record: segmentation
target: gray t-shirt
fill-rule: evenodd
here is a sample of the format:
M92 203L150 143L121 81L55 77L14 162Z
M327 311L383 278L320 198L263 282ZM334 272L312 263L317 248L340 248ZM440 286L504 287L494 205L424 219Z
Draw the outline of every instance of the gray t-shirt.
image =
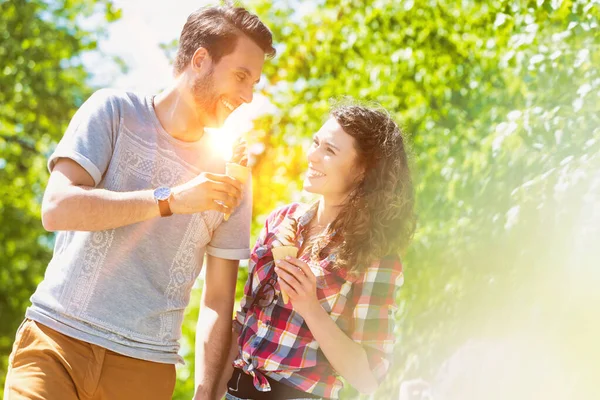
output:
M248 258L252 194L250 181L245 186L242 204L235 211L227 222L223 222L223 214L215 211L153 219L115 229L94 232L62 231L57 234L53 257L47 268L44 278L33 295L26 316L64 334L131 357L163 363L184 362L178 354L184 310L189 301L191 289L201 270L205 252L217 257L236 260ZM120 192L153 189L162 186L172 187L188 181L202 172L225 173L225 162L210 143L218 139L205 135L198 142L182 142L169 135L162 127L154 111L153 97L104 89L95 93L78 110L48 163L50 171L60 157L73 159L93 177L96 187Z

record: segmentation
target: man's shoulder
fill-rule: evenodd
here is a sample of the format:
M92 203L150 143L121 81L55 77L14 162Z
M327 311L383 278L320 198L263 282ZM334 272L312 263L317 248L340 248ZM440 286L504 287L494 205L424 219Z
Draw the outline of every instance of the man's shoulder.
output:
M109 107L120 110L143 107L146 96L138 93L125 91L124 90L109 88L103 88L94 92L86 102L96 105L98 108Z
M116 114L130 113L136 111L141 111L146 109L145 101L147 96L142 94L118 89L103 88L95 91L86 101L86 107L91 110L104 110Z
M94 92L86 102L84 107L90 116L111 120L114 132L122 132L124 128L134 135L138 135L148 141L154 142L156 138L147 132L154 131L148 128L155 127L152 105L152 97L143 93L131 92L119 89L103 88Z

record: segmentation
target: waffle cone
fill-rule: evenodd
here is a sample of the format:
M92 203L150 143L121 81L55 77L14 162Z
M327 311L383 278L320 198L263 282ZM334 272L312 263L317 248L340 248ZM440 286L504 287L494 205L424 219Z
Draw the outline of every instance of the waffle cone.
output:
M226 163L226 175L230 176L244 184L248 181L249 174L251 169L248 167L233 163Z
M247 183L250 172L250 168L238 164L232 163L226 163L226 175L231 177L237 180L243 184ZM230 214L225 214L224 219L226 222L229 218Z
M298 248L294 246L279 246L278 247L274 247L272 248L273 258L276 260L286 259L284 258L288 256L295 257L296 257L298 252Z
M298 248L294 246L280 246L278 247L273 247L272 249L273 259L278 260L285 259L286 256L296 257L298 252ZM289 304L289 297L287 293L283 290L281 290L282 298L285 304Z

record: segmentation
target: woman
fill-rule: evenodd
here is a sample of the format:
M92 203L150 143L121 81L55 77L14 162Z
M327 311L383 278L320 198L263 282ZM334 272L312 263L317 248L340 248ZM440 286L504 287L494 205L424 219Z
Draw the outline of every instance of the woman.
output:
M311 206L292 204L275 211L268 218L251 256L250 272L240 310L234 322L234 336L238 336L233 374L228 383L227 399L278 399L337 398L342 385L340 375L360 392L372 394L388 370L393 346L393 315L395 291L402 283L402 267L397 254L408 244L414 230L413 191L402 133L386 112L357 105L345 105L332 110L330 118L316 134L308 155L309 167L304 183L304 190L320 195L318 202ZM273 262L272 247L286 238L299 248L299 257ZM282 291L289 295L289 304L284 303Z

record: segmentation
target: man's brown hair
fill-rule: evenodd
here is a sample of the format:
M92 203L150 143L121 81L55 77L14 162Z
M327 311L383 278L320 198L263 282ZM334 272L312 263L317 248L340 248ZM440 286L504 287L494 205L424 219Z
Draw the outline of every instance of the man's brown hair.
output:
M253 40L271 59L277 51L273 48L271 31L261 22L259 18L242 7L224 6L213 6L199 9L189 16L179 38L179 45L174 64L174 72L176 76L182 73L190 61L196 50L200 47L206 48L214 62L218 62L222 57L232 52L240 35L244 35Z

